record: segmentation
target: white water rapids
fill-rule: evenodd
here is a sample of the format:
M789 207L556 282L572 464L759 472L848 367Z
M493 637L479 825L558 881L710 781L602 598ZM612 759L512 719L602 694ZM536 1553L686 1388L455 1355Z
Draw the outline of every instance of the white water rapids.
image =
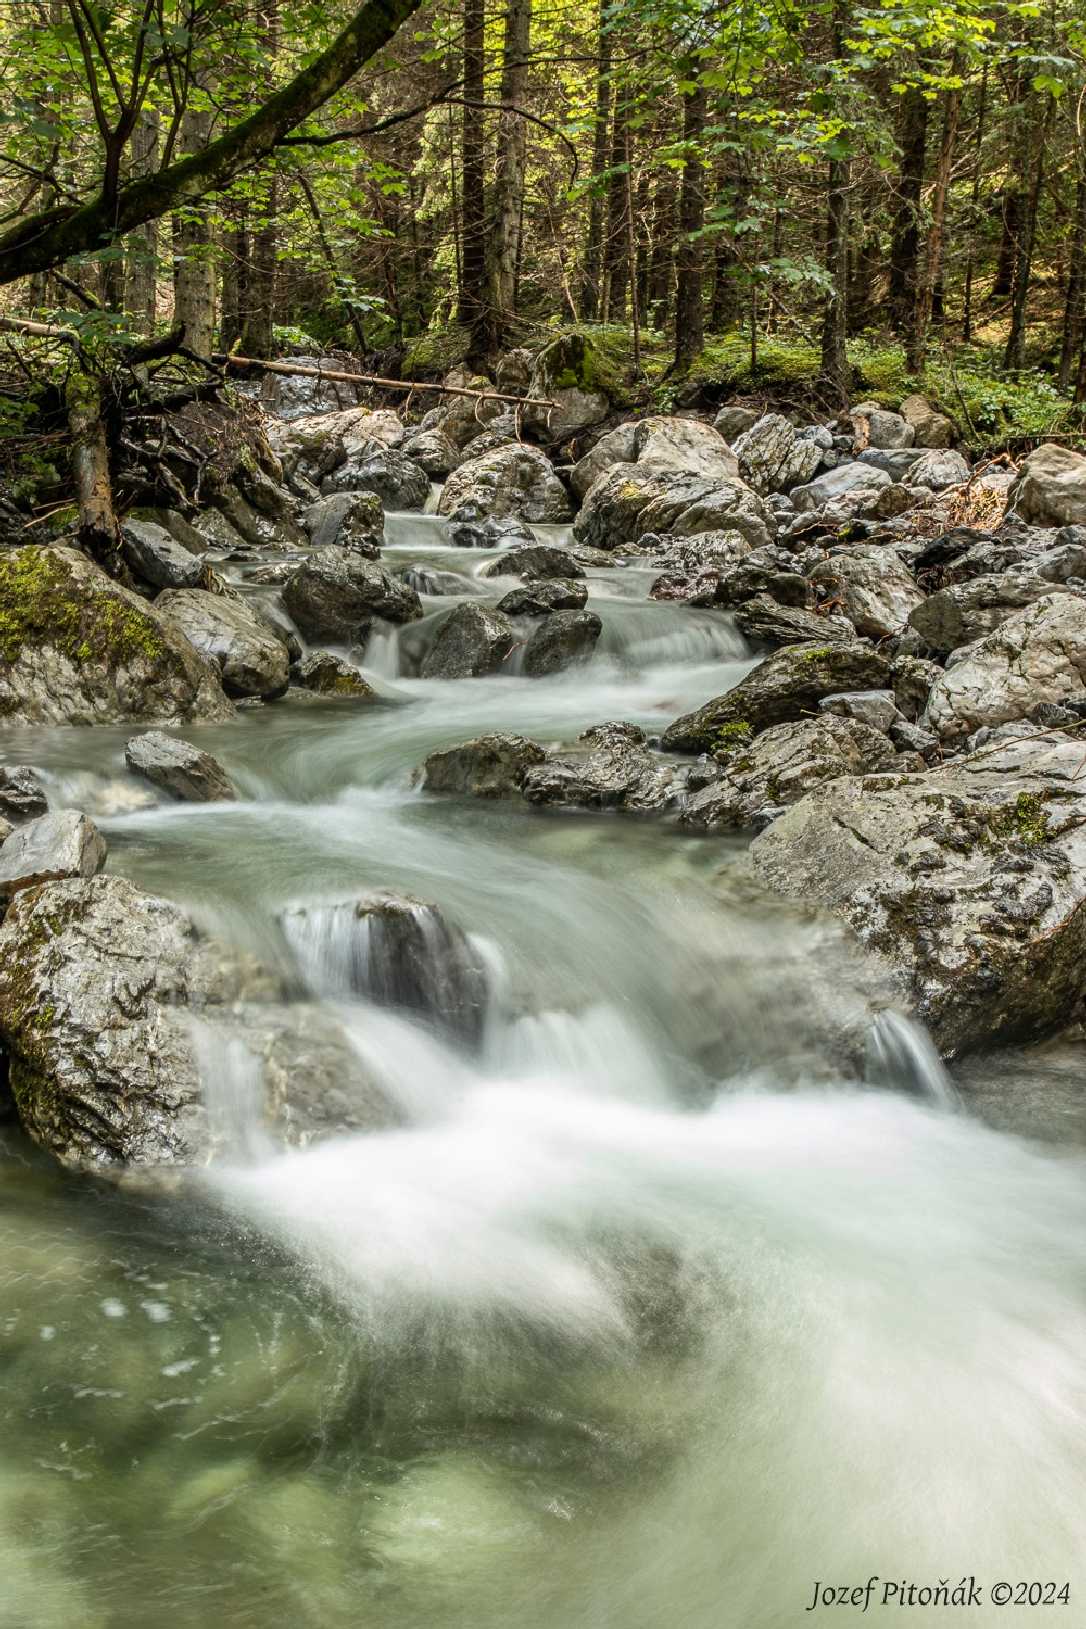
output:
M42 766L56 799L84 805L104 824L113 868L188 905L201 921L284 966L337 1012L404 1124L282 1155L253 1133L254 1061L242 1046L207 1053L208 1094L237 1151L192 1194L134 1195L66 1181L12 1135L0 1172L0 1405L0 1629L296 1626L312 1629L780 1629L851 1621L849 1609L807 1610L816 1583L1070 1581L1070 1605L868 1611L867 1621L978 1625L1086 1622L1086 1209L1077 1069L1042 1051L977 1064L955 1088L917 1030L891 1014L856 1053L863 980L833 931L751 893L737 870L743 844L644 822L421 797L410 777L430 749L494 728L559 740L605 718L631 718L651 731L737 680L752 658L725 617L646 601L648 573L598 570L589 583L606 635L590 666L556 678L426 683L401 671L425 625L381 637L363 664L390 704L376 709L290 700L192 735L219 756L244 795L234 806L155 805L120 769L126 731L13 733L8 754ZM351 995L333 905L379 887L435 902L466 931L490 993L479 1047L462 1046L408 1014ZM478 577L482 557L445 547L436 519L392 516L387 560L463 575L464 591L496 597L508 584ZM314 914L284 938L278 917L298 905Z

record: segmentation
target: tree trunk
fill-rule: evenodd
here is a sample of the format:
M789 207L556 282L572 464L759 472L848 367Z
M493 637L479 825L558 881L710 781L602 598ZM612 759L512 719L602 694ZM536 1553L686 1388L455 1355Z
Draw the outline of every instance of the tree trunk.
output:
M828 166L828 196L825 243L825 268L832 281L832 289L826 299L821 334L821 376L842 403L847 402L849 390L849 372L846 353L848 264L848 189L850 177L850 162L846 159L831 159Z
M174 318L185 328L185 345L200 356L209 357L212 351L215 317L216 278L208 208L192 204L176 221L174 233ZM210 126L210 114L202 111L189 111L184 116L181 135L182 150L188 154L197 154L205 147Z
M1077 180L1070 250L1070 264L1066 293L1058 379L1058 388L1066 393L1070 387L1076 359L1086 335L1086 278L1082 263L1086 248L1086 173L1082 173Z
M119 548L120 532L113 505L108 443L103 413L103 398L101 380L77 364L72 367L66 386L66 403L68 422L72 438L72 470L78 498L80 516L79 541L91 556L107 567L112 566Z
M1026 311L1029 292L1039 204L1043 184L1046 149L1055 106L1054 98L1049 95L1045 118L1035 121L1036 131L1030 186L1021 211L1021 221L1011 294L1011 323L1004 356L1004 367L1009 371L1021 370L1025 365Z
M131 231L127 240L127 274L125 305L139 333L149 336L153 334L157 316L157 279L158 223L149 221ZM139 177L151 176L159 164L160 120L156 109L144 108L134 128L131 145L133 175Z
M607 167L611 95L611 48L610 35L606 27L607 0L600 0L598 30L596 93L592 165L594 178L590 195L589 215L581 297L581 308L586 319L594 320L603 308L602 286L605 197L599 178Z
M970 215L967 227L969 241L964 282L962 328L962 340L968 344L972 337L973 305L973 290L975 266L975 245L976 235L980 228L979 203L982 174L982 152L987 108L988 68L986 63L982 75L979 93L974 151Z
M622 324L625 320L627 287L629 276L629 223L627 219L628 193L626 172L628 139L628 105L623 86L616 83L613 107L607 202L607 223L605 243L603 284L606 295L606 318L612 324Z
M659 174L654 192L652 218L652 243L649 263L647 304L653 325L658 330L666 329L670 315L673 281L678 192L675 171L665 167Z
M734 156L732 155L719 168L716 175L716 189L718 197L727 209L727 219L721 222L714 241L713 260L713 283L709 319L710 332L717 334L724 333L740 322L741 294L736 275L739 263L734 227L746 188Z
M502 111L499 122L498 151L494 183L492 221L487 244L487 304L482 314L484 354L497 355L509 341L514 311L514 295L523 201L526 141L526 126L519 113L524 104L531 23L531 0L508 0L504 41L501 91Z
M262 203L262 216L257 229L248 233L248 261L244 283L245 299L240 303L241 323L238 345L242 353L258 358L269 358L274 352L273 326L275 311L275 297L278 232L276 221L278 194L277 180L273 173Z
M678 212L679 235L676 250L677 285L676 290L674 367L680 375L687 372L704 347L704 312L703 305L704 249L700 234L704 223L705 190L702 145L707 109L707 96L695 62L686 61L681 77L695 83L684 99L682 131L684 154Z
M931 217L920 287L906 346L906 366L911 373L919 375L925 366L928 336L937 292L941 289L946 209L962 96L961 88L955 87L945 91L942 136L931 205ZM961 72L961 58L956 53L949 68L952 76Z
M910 87L902 97L898 130L901 161L895 200L889 283L889 315L894 332L904 334L914 321L920 276L920 209L926 161L929 103L919 87Z
M474 333L478 330L486 301L485 119L478 107L465 106L461 113L461 278L458 317ZM464 0L463 13L464 33L463 56L464 97L467 102L481 103L484 99L484 50L485 0Z

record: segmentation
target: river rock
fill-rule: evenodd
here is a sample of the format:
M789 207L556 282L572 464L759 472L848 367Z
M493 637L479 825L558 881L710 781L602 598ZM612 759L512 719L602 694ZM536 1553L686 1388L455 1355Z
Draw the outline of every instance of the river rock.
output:
M937 412L925 397L913 394L904 399L900 407L901 417L914 429L914 445L921 448L946 448L952 446L955 436L954 422L944 414Z
M509 550L482 569L481 576L489 579L499 577L516 576L527 582L535 582L550 579L579 579L585 576L584 569L570 552L553 545L534 544L526 547Z
M422 1018L462 1045L477 1046L482 1038L488 1003L488 983L482 958L459 926L449 920L439 906L381 890L350 902L291 908L279 918L288 942L299 952L304 970L316 970L319 990L337 986L386 1007Z
M756 838L749 855L756 877L778 893L824 905L847 921L860 941L892 967L901 993L945 1053L1004 1037L1040 1034L1071 1021L1086 989L1086 795L1081 779L1082 744L1073 738L1032 734L923 774L841 777L813 791Z
M535 538L531 528L523 521L513 518L497 519L491 516L483 517L473 504L463 502L449 519L448 538L455 546L463 548L505 548L512 544L534 546Z
M706 830L743 828L752 825L764 811L794 803L821 782L838 776L876 771L895 762L896 748L882 731L855 719L824 715L769 727L756 737L743 740L736 734L717 755L723 762L722 776L688 798L679 817L684 825Z
M479 375L466 380L466 388L475 389L483 393L478 396L451 398L440 411L439 429L461 452L478 436L504 415L507 405L486 392L492 390L489 381Z
M315 548L334 546L349 548L373 558L378 557L384 538L384 511L376 492L341 492L322 498L304 510L301 519Z
M169 736L160 731L150 731L129 739L125 749L125 761L131 771L142 776L181 801L204 802L234 800L237 794L223 768L212 755L183 740Z
M945 588L920 601L910 613L909 623L929 650L945 656L957 649L985 637L1017 611L1051 594L1060 586L1029 572L1007 572L991 576L977 576ZM1080 611L1086 616L1086 603L1080 603Z
M1086 525L1086 455L1055 443L1045 443L1033 450L1022 462L1017 480L1010 490L1009 506L1023 521L1040 526L1071 526Z
M1038 702L1058 702L1086 688L1086 617L1080 596L1056 591L1013 614L984 639L966 649L933 685L920 723L947 741L962 740L982 725L993 726L1021 718Z
M497 610L508 616L545 616L556 610L582 610L588 598L587 584L570 579L550 579L510 591L498 603Z
M903 629L912 610L922 602L924 596L909 572L892 549L884 546L837 551L828 559L815 566L810 573L810 580L827 594L831 602L840 602L841 612L861 636L879 639L898 633Z
M521 444L513 444L464 463L450 476L443 489L438 506L439 513L449 515L465 502L473 503L483 515L499 519L513 517L532 523L562 522L570 518L571 508L568 497L545 455L536 448Z
M596 480L615 464L636 462L638 454L638 425L636 421L630 421L616 427L599 438L588 452L573 466L568 482L578 499L582 501Z
M875 502L882 488L892 485L890 476L883 470L857 460L842 463L824 472L807 484L793 488L789 496L798 511L805 513L813 513L827 506L845 501L851 512L858 513L864 507Z
M901 716L894 693L891 689L844 692L824 697L818 704L820 713L857 721L875 730L888 733Z
M735 609L735 621L740 630L748 639L782 645L821 641L825 643L846 643L856 640L856 631L851 622L842 617L829 615L822 616L801 607L780 604L767 593L760 593L746 600Z
M677 803L685 782L684 770L649 749L644 732L632 723L605 723L586 730L572 745L559 748L525 769L519 791L530 804L620 810L631 813L657 813Z
M0 816L13 825L46 813L48 809L48 801L44 786L34 770L23 765L0 765Z
M180 629L160 609L120 586L76 549L28 546L0 554L0 724L93 724L140 720L171 723L232 717L234 709L223 692L218 669L198 653Z
M291 680L303 688L324 696L333 696L369 701L378 699L377 693L355 668L341 658L326 650L317 650L304 655L291 669Z
M282 604L307 639L363 640L374 616L395 623L409 622L422 616L422 606L416 591L377 562L371 561L352 550L335 547L318 550L301 563L284 587Z
M545 677L588 661L602 632L602 621L596 613L582 610L557 610L548 615L532 634L523 652L523 672L530 677Z
M587 334L573 333L560 336L542 349L535 359L527 391L528 397L555 403L549 408L528 405L524 410L526 424L549 442L558 443L603 420L611 408L609 398L601 383L601 360L597 346Z
M880 469L889 475L893 482L909 482L911 469L923 455L923 449L909 446L892 449L884 449L868 447L859 452L856 461L868 466Z
M442 429L436 428L428 430L419 430L408 436L403 445L404 454L421 467L431 480L443 480L457 468L462 461L462 454Z
M237 696L276 697L284 692L288 683L289 655L286 643L242 600L198 589L167 590L156 600L156 606L189 640L196 650L218 665L226 693Z
M490 733L430 754L421 771L422 790L439 793L457 793L484 798L519 797L527 769L544 761L546 754L540 745L522 736L509 733Z
M611 551L651 534L669 534L683 538L710 531L739 530L754 547L769 545L775 533L775 523L760 497L738 478L719 478L690 471L640 463L613 465L590 488L574 524L574 534L580 542Z
M320 489L324 496L339 492L364 492L376 494L385 510L422 510L430 494L430 480L421 466L396 449L376 446L364 449L349 458L321 480Z
M795 486L810 481L821 465L822 449L811 439L799 439L795 426L780 414L766 414L737 439L734 449L742 475L755 492L762 494L786 492Z
M857 453L868 448L882 450L911 448L915 437L915 428L901 414L884 409L876 405L862 404L851 410L850 416L854 435L854 445Z
M909 471L908 480L911 487L924 487L939 492L968 482L971 472L969 464L960 453L952 449L934 449L925 452Z
M757 409L737 404L733 405L726 404L719 409L713 421L713 427L729 444L733 443L756 423L761 415Z
M16 896L0 928L0 1034L10 1055L12 1087L23 1126L36 1141L72 1170L204 1164L224 1138L204 1099L203 1071L221 1079L228 1048L241 1043L260 1068L259 1115L261 1128L287 1143L302 1144L322 1130L369 1129L397 1118L374 1087L333 1015L306 1008L268 1005L281 997L281 981L248 956L201 934L181 908L115 876L96 876L26 889ZM311 1092L319 1087L321 1100L311 1120Z
M10 898L23 889L62 878L84 878L94 876L106 862L107 846L97 827L86 815L70 808L45 813L15 828L0 846L0 897Z
M682 470L724 480L732 480L741 474L738 457L717 430L699 420L665 415L653 415L637 422L635 433L636 461L645 468Z
M497 672L514 648L516 635L508 616L499 611L470 601L456 607L443 623L422 664L422 678L463 679Z
M126 563L137 578L155 588L197 587L205 581L206 567L199 553L194 553L175 540L166 529L152 522L129 518L122 525L122 553Z
M752 736L775 724L788 722L813 713L822 697L849 690L887 688L891 671L887 659L867 644L856 642L838 645L803 644L784 647L754 668L734 689L676 720L663 735L664 750L683 752L711 751L719 744L721 731L747 728Z

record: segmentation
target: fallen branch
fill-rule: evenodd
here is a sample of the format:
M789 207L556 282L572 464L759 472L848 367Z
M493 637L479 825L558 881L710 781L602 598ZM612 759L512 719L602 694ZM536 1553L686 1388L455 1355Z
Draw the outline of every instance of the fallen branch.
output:
M57 339L72 345L78 345L78 337L73 330L55 325L22 318L0 317L0 330L23 334L31 337Z
M514 396L492 391L482 391L436 383L399 380L337 370L305 367L292 363L267 361L215 352L212 361L241 369L256 368L270 373L306 377L326 382L359 383L408 392L429 391L482 400L492 400L554 409L559 404L549 399Z

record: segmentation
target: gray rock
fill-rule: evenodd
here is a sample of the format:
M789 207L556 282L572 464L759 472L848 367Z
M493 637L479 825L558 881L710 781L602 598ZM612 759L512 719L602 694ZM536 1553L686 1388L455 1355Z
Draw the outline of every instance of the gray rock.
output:
M638 424L631 420L602 435L591 449L572 467L569 484L579 500L583 500L589 489L600 476L617 463L635 463L638 455Z
M794 487L790 495L797 510L806 513L812 513L828 505L847 499L850 504L875 502L880 490L892 484L890 476L884 471L864 462L853 461L839 464L835 468L825 471L806 485Z
M734 737L717 753L723 764L722 776L691 796L684 805L680 818L683 825L708 830L750 827L764 808L779 810L793 803L823 781L842 775L866 773L886 767L895 760L896 750L883 731L855 718L826 715L773 726L753 738Z
M527 523L513 518L499 519L492 517L483 518L472 503L463 503L450 518L448 533L449 539L455 546L463 548L503 548L515 542L532 548L536 538Z
M164 528L151 522L129 518L122 525L122 553L125 561L136 577L156 588L196 587L205 580L206 568L201 556L184 547Z
M532 634L523 652L523 672L530 677L545 677L588 661L602 632L602 621L596 613L582 610L557 610L548 615Z
M899 654L893 660L890 667L892 687L897 705L905 718L914 721L920 718L926 706L931 687L943 676L943 668L933 661L909 654Z
M291 668L291 680L301 687L321 695L371 701L379 699L376 692L355 668L341 658L326 650L317 650L307 654Z
M857 632L848 620L835 616L822 616L801 607L780 604L765 592L744 601L736 608L735 619L740 631L750 639L783 645L821 641L827 643L847 643L855 640Z
M260 549L270 546L299 546L306 541L294 517L294 506L282 490L265 477L261 479L255 474L245 478L249 492L257 495L259 507L232 482L228 482L215 492L214 503L229 524L248 544Z
M263 1129L282 1143L303 1144L321 1133L388 1125L397 1119L331 1014L305 1006L263 1005L280 999L282 982L248 955L203 936L180 908L117 876L51 883L16 895L0 929L0 1033L11 1058L11 1085L25 1130L64 1165L74 1169L202 1165L226 1144L230 1129L204 1100L203 1075L222 1076L228 1047L249 1053L258 1072L257 1106Z
M840 693L822 698L818 705L820 712L858 721L874 729L888 734L892 726L900 716L893 690L883 689Z
M74 810L66 809L48 812L15 828L0 846L0 897L9 899L23 889L64 878L84 878L94 876L106 862L107 846L98 829L86 815Z
M775 532L773 518L758 495L738 478L719 478L686 470L638 463L614 465L603 473L590 488L574 524L574 535L583 543L611 551L651 534L670 534L683 538L710 531L737 530L755 547L769 545Z
M396 449L376 446L361 450L321 480L321 493L327 495L338 492L366 492L375 494L386 510L422 510L429 496L430 487L429 477L420 465Z
M904 449L913 446L916 429L900 414L877 407L869 407L864 404L850 412L857 452L869 448L880 450Z
M929 1029L945 1054L1012 1035L1038 1035L1074 1019L1086 985L1086 792L1080 779L1082 744L1064 736L1011 740L923 775L842 777L815 790L755 839L749 855L756 877L778 893L826 906L850 925L858 940L890 966L901 996Z
M780 414L766 414L737 439L735 449L742 475L755 492L762 494L783 492L811 480L821 464L822 450L812 439L798 437L795 427Z
M508 617L501 612L473 602L467 602L456 607L443 623L422 664L421 673L423 678L461 679L493 673L499 669L514 648L516 636Z
M886 688L891 673L887 659L866 644L858 643L838 645L793 645L774 653L750 672L734 689L676 720L663 735L664 750L683 752L711 751L719 745L722 731L748 730L753 736L772 725L799 719L813 712L822 697L844 691Z
M521 796L534 805L611 809L640 814L661 812L677 803L684 785L684 771L650 750L643 731L630 723L606 723L589 728L572 746L560 748L526 769L520 787Z
M403 445L403 453L420 466L431 480L442 480L454 471L462 461L463 455L443 431L436 429L420 430L408 436Z
M424 791L439 793L456 793L485 798L519 797L527 769L544 761L546 754L540 745L522 736L506 733L492 733L434 752L426 759L421 776Z
M201 656L175 624L154 606L120 586L76 549L25 547L0 554L0 724L93 724L132 721L183 722L195 719L222 719L233 716L233 707L224 695L218 669Z
M35 771L29 767L18 765L0 765L0 816L14 825L47 813L48 801L44 787Z
M681 470L725 480L735 479L741 473L737 456L716 429L696 419L663 415L653 415L637 422L635 429L636 462L647 468Z
M516 576L527 582L535 582L550 579L579 579L585 577L584 569L570 552L553 545L535 544L510 550L483 568L481 575L485 578Z
M1042 701L1058 702L1086 688L1086 619L1079 596L1055 591L1012 615L984 639L965 649L953 666L947 668L933 685L920 723L947 741L963 739L983 724L991 726L1023 718L1031 706Z
M321 499L307 508L301 518L315 548L337 546L349 548L373 558L377 557L384 539L384 513L380 498L372 492L341 492Z
M970 477L970 466L961 454L951 449L935 449L927 451L912 467L907 476L912 487L926 487L937 492L965 483Z
M1017 611L1065 587L1028 572L1009 571L994 576L977 576L938 591L915 606L910 614L909 623L929 650L945 655L985 637ZM1086 616L1086 603L1079 609Z
M166 590L156 602L156 608L182 632L196 650L219 666L225 691L230 695L272 697L282 694L288 683L289 655L286 644L244 601L198 589Z
M724 405L718 412L713 422L713 427L729 444L733 443L756 423L761 415L757 409L738 405Z
M458 450L462 451L489 426L503 419L508 405L486 394L476 397L453 398L442 410L439 428ZM471 377L465 387L485 392L491 389L489 381L480 377Z
M168 736L160 731L150 731L128 740L125 750L125 760L129 769L160 787L179 800L195 802L228 801L236 798L236 791L219 762L211 755L186 741Z
M895 449L883 449L867 447L857 455L857 461L868 466L880 469L889 475L894 482L909 481L910 472L923 455L923 449L914 447L903 447Z
M532 523L562 522L572 515L569 498L544 454L535 448L515 443L464 463L450 476L443 489L438 506L439 514L450 514L466 501L475 505L482 515L499 519L513 517Z
M861 636L879 639L898 633L903 629L913 608L922 603L923 595L912 576L891 549L877 546L839 551L810 571L810 580L827 593L832 603L840 603L841 614L849 620Z
M581 610L586 604L588 593L586 583L568 579L550 579L510 591L498 603L497 610L508 616L545 616L555 610Z
M421 603L414 589L376 562L370 561L351 549L327 548L316 551L296 569L283 590L283 605L306 638L358 641L365 637L375 616L399 624L422 617Z
M900 414L913 429L916 446L922 448L946 448L952 446L955 436L955 427L952 420L944 414L937 412L923 396L911 395L901 403Z
M1009 493L1009 508L1024 521L1041 526L1086 526L1086 455L1055 443L1045 443L1035 449L1022 461L1018 478Z
M527 347L516 347L499 357L494 367L494 376L497 389L504 394L522 395L528 393L533 367L533 355Z
M917 753L926 760L930 760L938 754L940 747L938 737L914 723L898 717L890 725L888 731L890 738L900 751Z
M603 420L611 409L608 395L598 384L601 368L596 347L588 336L578 333L559 336L537 354L529 381L528 397L554 402L552 409L528 406L524 410L525 424L552 443L558 443Z

